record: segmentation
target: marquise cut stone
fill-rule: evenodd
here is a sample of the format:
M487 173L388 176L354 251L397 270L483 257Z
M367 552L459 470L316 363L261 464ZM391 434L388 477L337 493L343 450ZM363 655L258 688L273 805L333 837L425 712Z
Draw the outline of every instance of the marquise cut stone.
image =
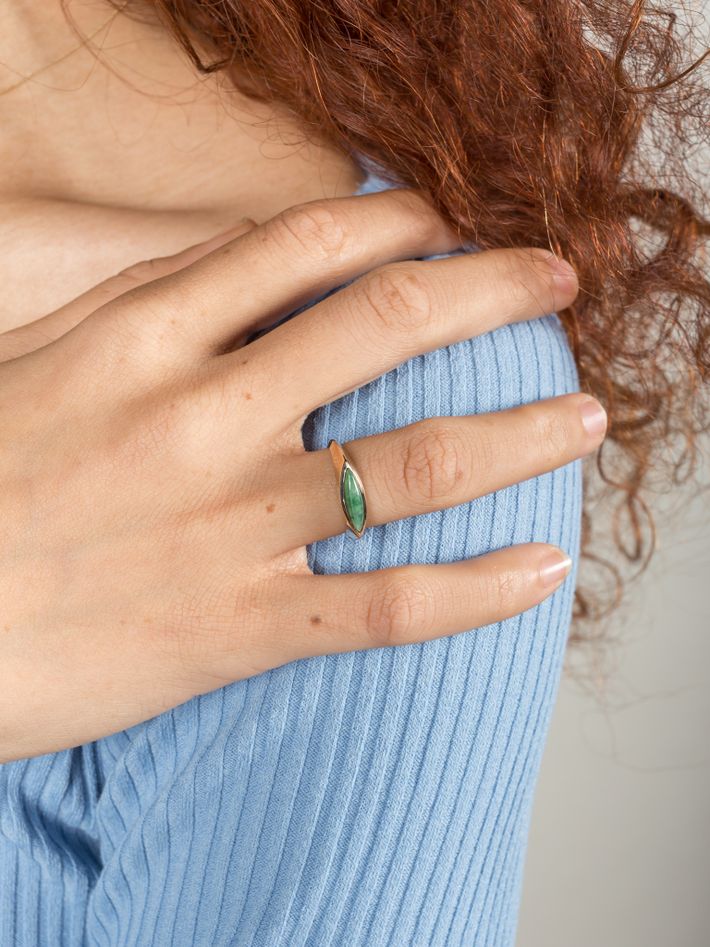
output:
M364 495L351 469L346 465L343 472L343 484L342 489L343 500L347 515L350 522L356 532L361 532L364 526L366 512Z

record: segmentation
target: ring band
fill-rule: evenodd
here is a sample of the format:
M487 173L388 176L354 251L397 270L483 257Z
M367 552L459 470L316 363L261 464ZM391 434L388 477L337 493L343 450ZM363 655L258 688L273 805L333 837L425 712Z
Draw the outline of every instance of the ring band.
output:
M366 526L367 508L364 487L361 479L342 447L336 440L332 439L328 442L328 447L337 476L341 506L343 510L348 528L358 538L362 537Z

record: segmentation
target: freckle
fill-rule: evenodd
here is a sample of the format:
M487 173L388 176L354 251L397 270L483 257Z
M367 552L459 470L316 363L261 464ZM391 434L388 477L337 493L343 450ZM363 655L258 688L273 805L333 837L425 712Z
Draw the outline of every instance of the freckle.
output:
M240 365L244 366L244 365L248 364L248 359L245 359L240 362Z
M253 395L249 392L246 392L245 391L244 396L246 400L252 400Z
M145 619L144 617L144 623L148 624L152 624L152 620L150 617L146 617Z
M275 504L268 504L266 507L266 512L268 513L272 513L275 509Z
M10 625L6 624L4 626L4 630L5 632L9 632L10 630Z
M315 626L321 624L322 620L320 616L318 615L313 615L310 619L310 623Z

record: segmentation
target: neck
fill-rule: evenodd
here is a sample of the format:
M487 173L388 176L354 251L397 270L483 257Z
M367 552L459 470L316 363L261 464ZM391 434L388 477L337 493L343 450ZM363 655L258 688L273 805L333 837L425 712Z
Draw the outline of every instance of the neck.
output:
M278 108L256 103L226 85L224 77L200 77L164 27L128 17L101 0L44 0L0 0L0 141L4 169L0 195L4 200L55 200L132 209L244 215L260 220L297 201L352 193L362 175L353 160L322 143L304 140L296 119Z

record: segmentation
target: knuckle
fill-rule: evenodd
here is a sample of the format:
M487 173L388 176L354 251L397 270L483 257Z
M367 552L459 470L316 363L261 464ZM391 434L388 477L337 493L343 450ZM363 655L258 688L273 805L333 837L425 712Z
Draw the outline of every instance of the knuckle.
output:
M308 204L297 205L281 212L268 223L267 232L279 244L292 250L294 243L300 252L305 252L309 257L319 263L336 261L343 256L349 245L348 235L341 217L324 203L313 202Z
M105 354L117 357L121 361L139 361L147 340L147 334L145 330L146 314L138 288L131 287L96 311L91 321L86 323L88 329L95 324L101 325L111 331L93 333Z
M523 590L523 576L510 568L495 571L492 577L490 594L492 598L493 611L498 614L504 616L515 614L518 610L518 603L520 602Z
M181 314L189 314L196 318L200 317L205 311L205 285L202 279L188 267L173 274L156 272L149 286L140 287L137 291L138 297L149 307L153 308L165 318Z
M460 435L437 422L431 423L423 422L416 431L405 441L398 467L398 475L394 483L399 482L407 497L416 503L438 501L451 497L463 477L466 454L466 447Z
M558 407L554 409L534 410L532 422L529 426L529 442L531 451L541 456L546 463L552 464L569 454L572 442L568 423L564 414Z
M496 279L497 284L503 287L507 304L514 315L523 315L544 314L554 311L555 306L552 273L546 261L549 256L549 252L536 248L493 251Z
M241 666L243 653L249 654L249 662L255 664L263 652L252 629L259 626L260 612L257 599L252 590L248 588L236 591L226 579L203 582L198 589L188 591L168 609L162 632L156 638L156 642L182 671L200 675L205 673L223 676L226 682L230 678L228 666L235 658ZM253 673L259 673L263 668L254 668Z
M415 575L410 574L413 567L409 567L407 574L395 572L388 574L377 586L368 603L366 617L366 626L367 634L377 647L383 647L409 643L418 639L429 626L430 622L432 597L424 581Z
M174 294L156 282L148 293L144 287L137 285L133 286L112 301L106 315L123 355L139 363L164 363L171 352L170 338L174 328L178 309L183 303L190 308L182 292Z
M433 310L431 286L422 277L420 272L410 265L404 264L391 264L374 271L360 281L361 302L378 325L388 333L395 332L409 332L421 330L430 322Z
M210 318L210 301L206 286L200 275L187 268L173 274L159 273L148 283L134 287L119 298L126 303L122 307L124 315L138 330L139 344L137 354L162 364L169 364L176 346L190 341L190 326Z

